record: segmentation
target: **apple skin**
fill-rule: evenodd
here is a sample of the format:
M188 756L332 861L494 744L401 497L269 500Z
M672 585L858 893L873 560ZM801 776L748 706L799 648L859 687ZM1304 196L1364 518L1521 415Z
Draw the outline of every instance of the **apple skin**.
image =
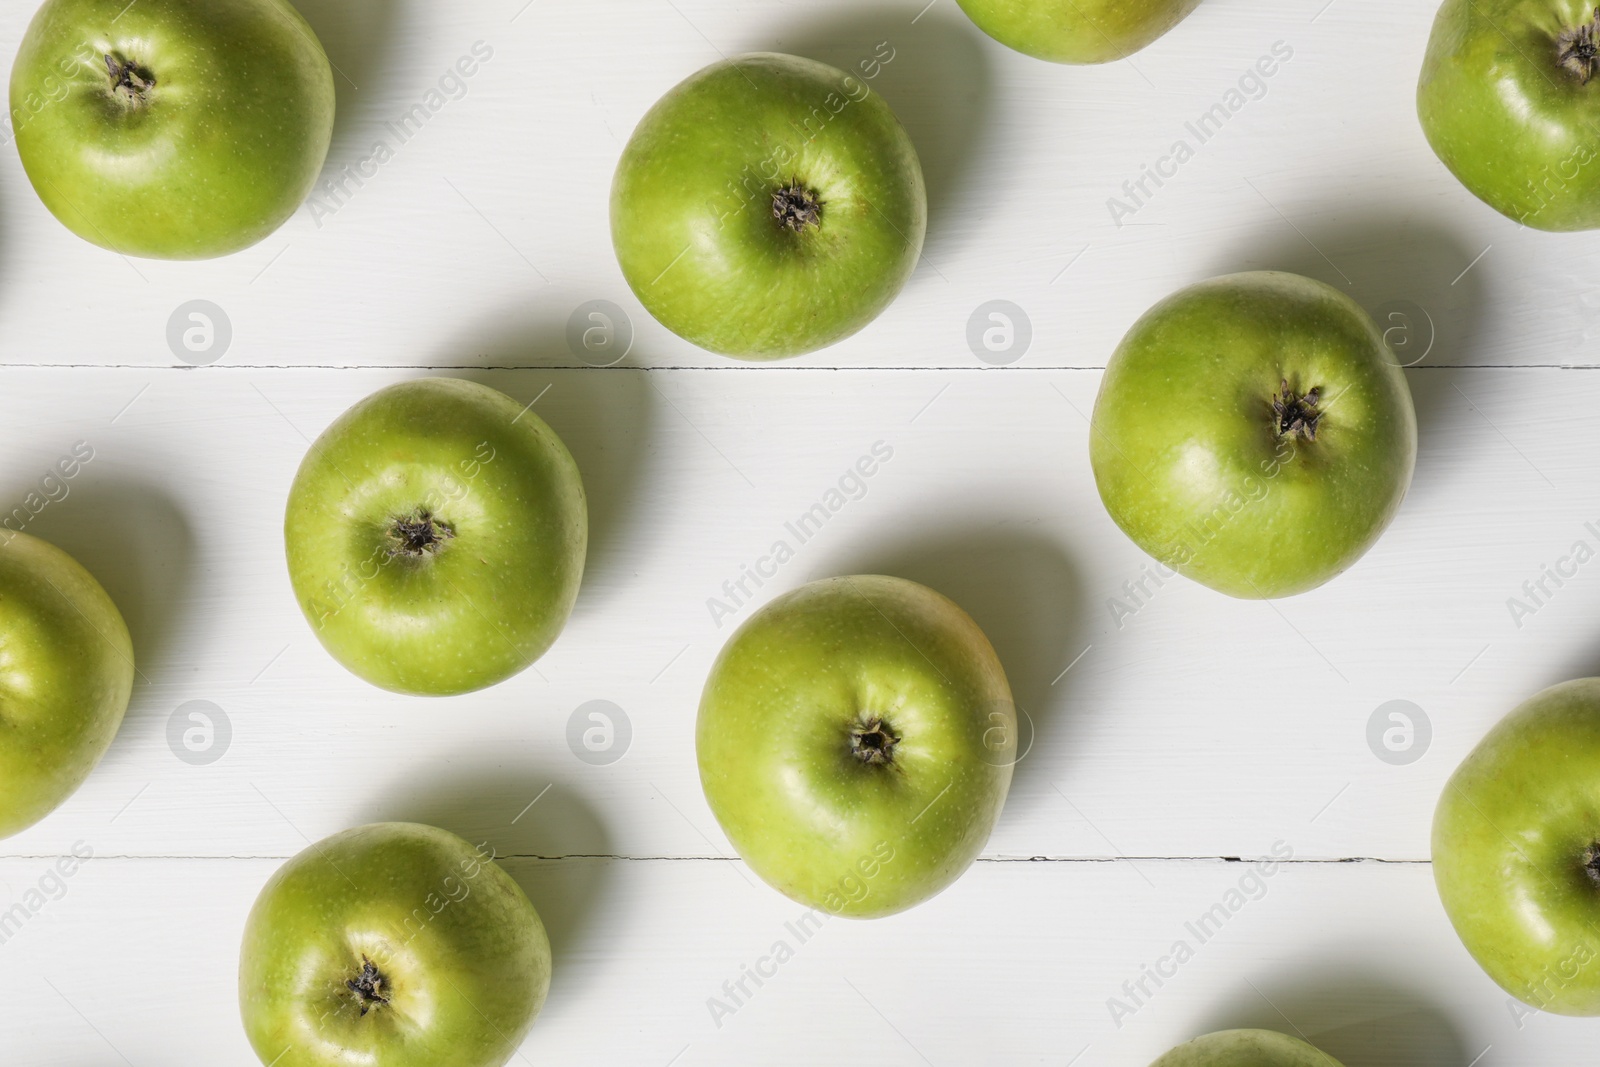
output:
M1278 1032L1258 1029L1237 1029L1211 1033L1194 1039L1169 1051L1154 1062L1150 1067L1342 1067L1333 1057L1301 1040Z
M562 630L577 597L586 554L588 512L577 466L556 433L533 413L496 390L465 380L430 378L401 383L373 393L343 414L313 443L290 489L284 528L289 572L298 602L324 647L346 668L375 685L411 695L451 695L492 685L525 669L546 652ZM411 523L416 534L410 541L401 524Z
M10 99L19 154L34 188L52 213L82 239L129 256L195 260L225 255L255 244L279 228L309 195L329 150L336 96L330 64L312 29L286 0L56 0L47 0L29 25L11 73ZM145 92L117 88L105 57L131 64L154 79Z
M1350 298L1317 281L1281 272L1255 272L1212 278L1167 297L1140 318L1116 349L1104 375L1091 422L1090 458L1099 492L1112 518L1145 552L1194 580L1235 597L1274 598L1311 590L1349 567L1373 544L1397 512L1411 480L1416 450L1416 420L1406 379L1370 318ZM1285 379L1300 398L1319 388L1314 438L1284 425L1272 407Z
M959 607L933 590L894 576L853 576L816 581L773 600L744 623L721 650L705 686L697 723L697 754L704 794L719 823L750 868L778 890L808 906L856 918L883 916L911 907L943 890L967 868L985 844L1004 804L1016 756L1016 712L1001 664L983 632ZM853 731L870 729L875 718L898 739L882 763L857 757Z
M4 708L4 730L0 732L0 837L9 837L44 818L79 788L109 748L128 707L135 670L132 644L121 613L97 581L65 551L27 534L4 531L0 549L0 644L4 650L4 670L0 672L0 708Z
M861 79L810 59L760 52L713 64L672 89L643 117L622 154L610 193L612 237L619 264L637 299L668 329L702 348L738 358L764 361L805 353L837 342L866 326L894 299L916 268L926 229L926 197L920 163L909 138L889 108ZM793 184L820 199L820 217L791 230L775 216L775 194Z
M239 966L239 996L244 1030L261 1062L276 1067L343 1067L354 1062L376 1067L499 1067L509 1061L527 1035L547 996L551 970L550 945L539 915L519 886L486 854L448 831L413 823L381 823L343 831L305 849L276 871L258 896L245 926ZM388 1003L369 998L346 983L360 983L370 961L382 985L366 984Z
M1040 59L1069 64L1096 64L1121 59L1141 50L1176 26L1198 6L1199 0L957 0L964 11L983 32L1012 49Z
M1522 703L1492 729L1458 767L1446 785L1435 813L1432 832L1433 873L1443 906L1464 946L1493 980L1512 996L1541 1010L1567 1015L1600 1016L1600 827L1600 678L1586 678L1551 686Z
M1585 82L1581 74L1560 62L1563 32L1595 22L1594 0L1447 0L1439 8L1424 58L1417 93L1417 111L1422 128L1436 155L1468 190L1505 216L1548 232L1600 228L1600 165L1593 165L1600 154L1600 80Z

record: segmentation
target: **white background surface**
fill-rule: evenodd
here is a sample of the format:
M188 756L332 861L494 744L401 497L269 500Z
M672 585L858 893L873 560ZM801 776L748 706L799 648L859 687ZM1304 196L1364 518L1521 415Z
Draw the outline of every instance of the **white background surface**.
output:
M1470 198L1430 155L1411 98L1433 10L1421 0L1213 0L1131 63L1064 69L1012 54L981 36L953 6L835 0L471 0L301 0L342 75L332 170L362 160L387 136L395 157L330 216L303 212L258 249L206 265L130 262L73 239L37 203L10 148L0 154L0 496L14 503L80 439L96 457L29 529L72 551L112 592L133 630L141 673L125 727L96 776L50 819L0 845L0 911L21 898L76 841L96 855L0 952L0 1059L28 1067L254 1063L238 1023L233 973L243 916L270 870L313 840L364 820L418 818L494 844L545 916L557 954L552 997L517 1063L1039 1064L1138 1067L1195 1033L1240 1024L1299 1031L1355 1067L1543 1067L1592 1059L1594 1023L1514 1014L1448 929L1427 870L1429 818L1444 778L1493 721L1541 686L1600 670L1600 565L1582 571L1518 627L1505 602L1600 521L1594 362L1600 321L1600 237L1522 231ZM699 686L731 623L716 626L705 604L879 440L894 456L759 597L829 574L878 570L926 581L966 606L994 640L1037 735L985 857L947 893L905 915L863 925L833 919L735 1015L716 1026L705 1002L766 952L803 909L763 886L735 859L699 793L691 736ZM1361 564L1324 589L1280 603L1235 602L1178 579L1117 625L1106 604L1146 563L1100 508L1087 463L1087 416L1108 351L1143 308L1176 287L1222 271L1271 267L1322 277L1408 331L1422 439L1415 485L1396 524ZM896 57L874 84L906 121L926 164L932 210L925 262L895 306L848 343L783 365L748 367L695 351L650 321L627 291L609 251L606 190L622 140L662 91L721 54L777 48L851 66L888 40ZM569 631L534 670L486 692L443 702L390 696L344 673L322 652L293 603L280 550L283 497L309 440L359 397L422 368L446 368L532 401L576 454L592 499L591 562ZM1105 204L1281 40L1294 57L1124 228ZM1280 841L1296 857L1120 1027L1106 1006ZM572 309L595 298L625 307L638 336L619 367L587 368L563 339ZM986 368L964 339L972 310L997 297L1026 309L1034 339L1012 367ZM167 346L167 318L193 298L225 308L234 341L215 366L185 368ZM567 747L567 718L588 700L614 701L633 725L628 753L610 767L585 765ZM1383 763L1366 740L1373 710L1395 698L1415 702L1432 722L1431 745L1414 764ZM222 708L233 734L221 760L194 767L168 748L168 719L192 699ZM407 144L385 133L478 40L495 49L484 69ZM0 15L0 54L13 54L30 11Z

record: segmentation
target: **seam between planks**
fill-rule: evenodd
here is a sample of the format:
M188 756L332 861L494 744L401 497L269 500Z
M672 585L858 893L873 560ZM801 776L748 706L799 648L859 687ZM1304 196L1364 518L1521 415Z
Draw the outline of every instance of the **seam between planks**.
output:
M1269 856L1144 856L1132 857L1070 857L1036 856L981 856L974 862L994 864L1040 864L1071 865L1075 864L1206 863L1243 864L1272 861L1281 866L1309 866L1351 864L1374 864L1404 866L1431 866L1430 859L1403 859L1367 856L1280 859ZM509 853L496 855L496 859L555 861L591 859L646 863L727 863L742 862L738 857L707 855L673 856L637 856L617 854L563 854ZM236 862L291 859L293 854L203 855L179 855L95 854L93 861L111 860L137 862ZM66 854L25 854L21 855L0 855L0 862L19 861L49 861L61 858Z

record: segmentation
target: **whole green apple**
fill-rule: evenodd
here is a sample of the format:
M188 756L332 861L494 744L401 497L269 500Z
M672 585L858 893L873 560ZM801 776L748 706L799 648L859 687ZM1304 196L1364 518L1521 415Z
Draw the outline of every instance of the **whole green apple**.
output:
M329 151L336 96L329 61L311 28L285 0L46 0L28 28L11 73L10 102L18 152L33 186L49 210L74 233L95 244L130 256L197 260L232 253L260 241L284 224L309 194Z
M1425 55L1417 93L1418 116L1430 146L1450 171L1476 196L1506 216L1539 230L1566 231L1600 228L1600 107L1600 82L1592 81L1600 65L1600 11L1592 0L1446 0L1439 9Z
M1055 62L1081 64L1101 63L1124 58L1144 48L1178 24L1197 6L1200 0L957 0L979 29L1008 47L1034 57Z
M299 604L324 646L347 669L378 686L405 693L447 696L499 683L529 666L555 642L576 600L586 555L587 513L583 486L574 460L556 434L531 411L494 389L462 380L431 378L401 383L378 391L344 413L314 442L291 486L284 525L289 574Z
M926 198L919 160L906 133L887 105L859 78L806 58L760 52L708 66L670 91L641 120L618 163L611 194L612 236L621 271L641 302L665 327L703 348L742 359L774 359L811 351L839 341L870 323L902 289L918 262L926 225Z
M1005 801L1016 756L1016 712L1001 664L984 634L958 606L925 586L890 576L854 576L816 581L767 603L730 638L717 659L704 689L695 735L701 780L710 807L736 849L753 870L775 888L808 906L851 917L878 917L909 908L943 890L969 866L988 838Z
M1416 424L1408 385L1372 320L1350 298L1317 281L1286 273L1260 272L1220 276L1168 296L1140 318L1116 349L1104 375L1091 420L1090 457L1099 492L1112 518L1145 552L1196 581L1238 598L1273 598L1310 590L1348 568L1372 545L1396 514L1410 482L1416 452Z
M261 1062L272 1067L500 1067L517 1052L547 997L551 968L550 945L539 915L519 886L481 849L444 830L413 823L380 823L343 831L311 846L279 867L262 890L247 919L239 963L239 1003L247 1036Z
M1539 1009L1566 1015L1600 1016L1600 678L1586 678L1549 687L1518 706L1489 732L1449 778L1435 813L1432 834L1433 872L1443 905L1461 941L1490 977L1511 995Z
M1176 1047L1156 1060L1150 1067L1342 1067L1333 1057L1303 1041L1278 1032L1258 1029L1236 1029L1207 1034Z
M4 530L0 532L0 647L4 654L0 688L0 837L11 836L47 816L82 784L110 746L128 707L134 674L133 649L125 623L114 603L94 578L67 553L30 535Z

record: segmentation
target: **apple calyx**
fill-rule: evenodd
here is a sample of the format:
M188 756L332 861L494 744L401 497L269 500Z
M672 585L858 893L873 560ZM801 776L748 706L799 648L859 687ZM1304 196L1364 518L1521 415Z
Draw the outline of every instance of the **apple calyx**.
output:
M362 967L355 977L345 982L346 987L354 994L360 1006L359 1014L363 1017L376 1006L389 1005L390 999L385 993L387 980L370 959L363 953L362 958Z
M1600 889L1600 841L1596 841L1588 846L1583 852L1581 864L1582 871L1594 888Z
M1596 7L1591 21L1576 27L1564 28L1556 40L1558 65L1580 79L1580 84L1587 84L1600 68L1600 7Z
M409 514L395 519L390 530L390 555L418 559L439 553L447 541L456 536L453 528L438 519L427 508L419 508Z
M809 226L820 227L823 204L816 193L800 184L796 179L773 192L772 199L773 216L782 227L797 233L804 231Z
M1274 394L1271 402L1278 436L1298 436L1314 442L1322 413L1316 409L1321 396L1321 386L1314 387L1304 394L1298 394L1291 389L1287 380L1282 379L1280 392Z
M865 764L874 766L890 764L893 760L893 753L901 738L880 717L873 717L853 727L850 734L852 755Z
M144 103L157 82L154 73L119 55L105 54L104 59L111 82L111 92L120 99L135 105Z

